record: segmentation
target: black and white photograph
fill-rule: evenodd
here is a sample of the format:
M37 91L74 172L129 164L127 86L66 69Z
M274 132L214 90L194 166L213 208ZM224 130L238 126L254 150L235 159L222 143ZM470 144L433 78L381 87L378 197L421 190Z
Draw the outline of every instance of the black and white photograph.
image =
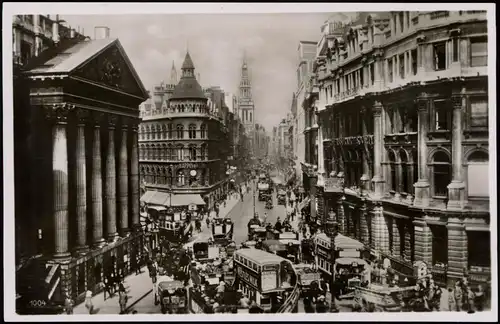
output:
M495 6L481 3L432 4L364 3L189 4L117 3L6 3L3 10L4 118L4 298L6 319L16 321L134 320L155 321L186 320L350 320L432 320L477 321L498 320L496 169L496 39Z

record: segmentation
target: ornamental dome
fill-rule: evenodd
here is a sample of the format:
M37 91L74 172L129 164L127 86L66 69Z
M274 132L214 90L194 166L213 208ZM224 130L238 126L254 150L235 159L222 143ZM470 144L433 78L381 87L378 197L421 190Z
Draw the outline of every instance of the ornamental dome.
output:
M187 51L184 62L181 69L182 73L180 80L176 87L174 89L172 97L169 99L207 99L203 92L202 88L196 79L194 72L195 68L192 60L189 53Z

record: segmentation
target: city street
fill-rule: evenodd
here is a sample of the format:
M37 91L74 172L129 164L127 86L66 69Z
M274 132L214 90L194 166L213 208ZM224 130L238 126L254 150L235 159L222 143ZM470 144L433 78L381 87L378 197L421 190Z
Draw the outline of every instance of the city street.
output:
M282 205L278 206L275 192L273 195L274 209L265 209L265 202L261 201L258 201L258 192L255 191L255 186L252 181L250 188L250 191L244 194L244 198L243 202L240 201L229 213L229 217L234 221L234 234L233 238L236 244L240 244L248 240L248 232L247 225L249 221L253 216L254 212L254 203L253 192L255 192L255 210L262 219L267 212L267 221L274 225L276 223L278 216L283 221L286 215L286 208Z

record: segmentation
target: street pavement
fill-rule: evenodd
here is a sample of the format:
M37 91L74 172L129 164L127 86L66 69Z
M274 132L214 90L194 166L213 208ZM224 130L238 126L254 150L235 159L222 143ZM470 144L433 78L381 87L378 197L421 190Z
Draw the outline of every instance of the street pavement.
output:
M133 307L138 303L148 296L152 296L152 282L146 266L141 269L141 274L137 275L133 274L126 277L124 281L124 286L127 292L128 298L127 309L127 313L131 313ZM92 298L92 302L94 306L93 314L119 314L120 312L119 298L117 292L110 299L106 293L106 300L104 300L104 294L100 293ZM74 314L89 314L84 301L73 308Z
M253 216L254 212L254 199L255 201L255 210L262 219L267 212L267 221L272 224L276 223L278 216L283 221L286 215L286 211L285 206L282 205L278 206L275 194L273 194L273 199L274 209L265 209L265 201L258 201L258 193L255 184L251 180L249 191L244 194L243 202L238 202L234 208L229 212L229 216L234 223L234 228L233 239L236 244L240 244L248 240L248 234L247 225L249 221ZM255 200L254 197L254 192L255 194Z

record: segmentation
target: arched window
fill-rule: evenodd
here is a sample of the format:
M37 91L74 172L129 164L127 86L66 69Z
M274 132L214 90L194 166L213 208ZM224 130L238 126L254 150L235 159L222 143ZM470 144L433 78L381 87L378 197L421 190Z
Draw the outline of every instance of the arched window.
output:
M151 138L151 126L148 125L147 128L147 132L146 136L148 140Z
M412 179L411 187L411 191L414 196L415 192L415 189L413 185L418 182L418 159L417 150L415 149L413 149L411 155L412 153L412 167L413 165L412 172L413 172Z
M433 176L434 196L447 197L447 187L451 181L451 165L450 160L447 154L443 151L439 151L434 154L433 159Z
M200 138L206 138L206 125L204 124L203 123L200 127Z
M179 124L177 126L177 138L179 139L183 139L184 132L184 128L183 125Z
M402 187L401 189L403 193L411 193L409 176L409 170L408 159L407 154L405 150L401 149L399 152L401 164Z
M181 104L179 107L179 112L181 113L185 112L185 108L184 104Z
M146 132L144 127L142 125L140 128L140 137L141 139L145 139L145 134Z
M396 166L396 160L394 152L392 150L388 152L389 165L390 181L390 185L391 191L396 192L397 190L397 185Z
M167 137L168 139L172 139L173 137L173 126L172 124L168 124L167 127Z
M167 151L166 144L162 144L161 147L161 151L160 158L161 160L165 160L166 158Z
M200 147L200 160L205 160L206 158L206 145L204 144L203 143Z
M191 161L195 161L196 159L196 146L192 145L189 148L189 158Z
M157 133L156 125L152 125L152 130L151 128L152 135L151 139L156 139L156 131Z
M177 173L177 184L180 186L184 186L185 184L185 176L183 170L179 170Z
M179 161L183 161L184 159L184 149L183 145L179 145L177 148L177 160Z
M141 161L144 157L144 145L140 145L139 154L139 158Z
M189 139L195 139L196 137L196 126L195 124L191 124L190 123L188 132L189 134Z
M162 124L161 129L161 137L162 139L166 139L167 138L166 125L164 124Z
M168 160L172 160L172 145L170 144L168 144L166 151L166 159Z
M490 180L489 177L489 171L488 167L489 157L488 153L481 151L476 151L471 154L468 159L467 172L467 179L468 197L489 197L489 189L488 185Z
M167 183L170 185L174 184L173 183L173 174L172 169L169 168L167 171Z

